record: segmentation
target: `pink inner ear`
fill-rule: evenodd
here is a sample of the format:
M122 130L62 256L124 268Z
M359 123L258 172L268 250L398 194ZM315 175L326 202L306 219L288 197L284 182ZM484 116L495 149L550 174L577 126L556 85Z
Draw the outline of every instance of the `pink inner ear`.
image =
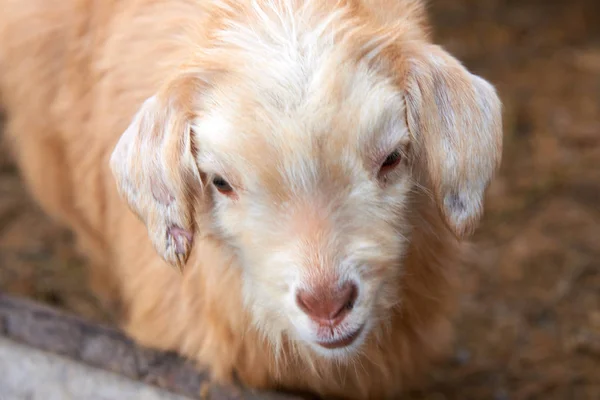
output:
M169 191L166 186L162 181L155 178L151 178L151 183L150 181L152 196L153 194L154 199L164 205L168 205L173 202L175 198Z
M178 254L184 254L188 251L191 244L193 240L193 235L191 232L175 226L169 228L167 234L172 237L175 245L175 252Z

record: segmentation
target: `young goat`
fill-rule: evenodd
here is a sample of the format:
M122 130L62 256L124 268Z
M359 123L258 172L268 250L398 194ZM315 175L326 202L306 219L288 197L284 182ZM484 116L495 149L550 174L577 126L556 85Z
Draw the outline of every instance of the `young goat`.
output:
M92 266L92 285L105 301L122 305L122 327L141 344L176 351L209 367L216 380L228 381L234 374L250 387L298 389L347 398L391 398L415 382L449 345L460 239L473 232L483 211L484 193L499 164L502 150L501 105L493 86L469 72L453 57L430 41L422 3L413 0L0 0L0 93L8 118L6 132L28 188L50 215L73 229Z

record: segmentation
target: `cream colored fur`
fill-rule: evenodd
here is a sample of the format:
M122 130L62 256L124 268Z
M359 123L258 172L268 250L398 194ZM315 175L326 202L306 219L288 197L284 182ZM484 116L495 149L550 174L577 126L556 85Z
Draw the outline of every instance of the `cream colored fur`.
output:
M229 0L0 0L0 95L8 117L7 134L28 187L49 214L74 230L92 265L92 286L107 305L122 305L122 327L142 344L177 351L209 368L218 380L230 380L234 374L251 387L299 389L348 398L390 398L413 385L450 344L459 240L474 230L483 211L483 194L502 158L501 105L492 85L468 72L454 57L429 41L423 5L417 0ZM359 296L344 323L325 333L295 304L297 290L327 290L349 280L357 284ZM338 340L363 326L359 339L344 349L326 350L316 340ZM378 171L387 155L398 150L403 160L391 170ZM211 182L218 174L234 189L222 195Z

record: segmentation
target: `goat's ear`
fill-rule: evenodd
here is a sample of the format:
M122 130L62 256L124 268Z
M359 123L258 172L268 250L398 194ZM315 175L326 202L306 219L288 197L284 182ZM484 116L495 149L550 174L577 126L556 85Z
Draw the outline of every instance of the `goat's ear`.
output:
M161 257L169 264L182 270L190 254L195 230L194 211L195 200L202 192L202 182L194 156L195 152L191 129L195 97L200 89L194 79L190 78L183 81L174 82L168 85L159 92L145 101L119 140L110 158L110 167L117 184L118 192L129 206L146 225L152 244Z
M460 62L438 46L427 45L418 47L409 59L405 90L408 126L416 144L417 160L421 162L438 205L446 223L459 238L472 234L482 216L485 191L500 164L502 152L502 106L493 86L483 79L468 72Z

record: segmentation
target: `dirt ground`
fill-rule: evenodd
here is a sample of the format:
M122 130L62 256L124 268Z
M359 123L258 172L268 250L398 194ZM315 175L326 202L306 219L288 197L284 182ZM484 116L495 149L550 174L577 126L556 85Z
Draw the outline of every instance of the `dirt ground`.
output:
M473 240L473 251L463 270L462 312L459 319L455 357L434 371L426 389L409 397L415 399L491 399L495 400L556 399L600 399L600 0L431 0L431 9L437 40L475 72L495 83L505 106L505 149L502 171L490 189L485 220ZM51 224L28 198L14 170L0 150L0 290L32 297L100 321L106 318L85 288L83 263L72 250L70 235Z

